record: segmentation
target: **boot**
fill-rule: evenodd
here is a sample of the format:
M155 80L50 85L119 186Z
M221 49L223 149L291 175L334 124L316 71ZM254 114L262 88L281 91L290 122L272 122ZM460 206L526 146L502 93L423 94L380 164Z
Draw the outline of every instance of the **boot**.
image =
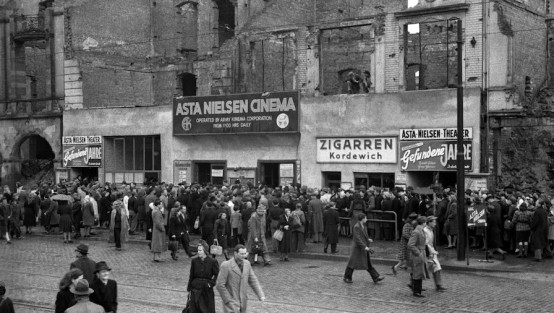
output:
M528 244L524 244L524 248L523 255L524 258L527 258L528 256L529 245Z
M518 253L517 258L521 258L523 255L523 246L522 244L518 244Z

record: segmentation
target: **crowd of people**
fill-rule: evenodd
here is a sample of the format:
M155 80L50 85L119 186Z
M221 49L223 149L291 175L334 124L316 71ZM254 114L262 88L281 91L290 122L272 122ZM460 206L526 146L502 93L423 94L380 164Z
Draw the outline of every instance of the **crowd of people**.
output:
M214 312L213 288L217 288L224 300L225 312L236 312L243 304L232 299L238 295L224 288L241 288L240 293L246 293L240 283L241 277L234 277L236 267L246 276L260 299L265 297L250 266L263 262L264 267L273 265L270 254L278 254L280 261L288 262L292 253L304 251L306 241L321 242L323 253L336 253L340 232L352 238L352 253L344 274L344 283L351 283L354 270L367 270L375 284L384 279L371 264L371 237L399 241L398 263L391 268L395 276L399 268L410 268L410 286L415 297L422 297L422 280L433 274L436 291L444 291L437 248L453 249L457 246L458 220L467 216L458 216L458 201L454 190L446 189L432 196L413 193L413 189L391 189L361 186L349 189L331 188L314 189L297 185L273 188L236 183L219 187L181 184L150 184L140 187L133 184L112 184L77 180L69 183L52 186L36 186L28 190L21 188L12 193L7 186L0 196L0 232L9 244L12 238L22 238L21 225L29 235L38 224L42 225L45 232L63 234L63 243L71 243L77 238L84 240L92 235L95 227L109 229L109 241L114 243L117 250L123 250L130 234L144 233L155 262L164 262L163 253L169 249L172 259L177 260L177 251L181 245L192 261L188 287L191 312ZM502 259L508 252L526 258L531 250L536 261L551 257L554 240L554 207L547 195L525 194L509 190L493 193L466 190L463 206L486 213L487 227L469 227L469 236L472 248L485 250L488 258L498 253ZM117 284L108 278L110 269L105 262L94 262L87 259L88 247L82 243L76 250L78 261L61 281L56 307L66 307L70 303L88 306L98 302L109 313L117 310ZM377 212L397 223L384 223L368 220L368 216ZM200 234L201 240L191 249L190 234ZM220 254L227 260L220 265L215 258Z

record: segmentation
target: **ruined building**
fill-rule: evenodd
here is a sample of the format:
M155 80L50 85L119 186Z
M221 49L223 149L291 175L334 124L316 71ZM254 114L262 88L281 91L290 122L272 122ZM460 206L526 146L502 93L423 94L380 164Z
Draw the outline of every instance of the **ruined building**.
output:
M2 180L11 184L20 176L27 159L53 158L57 180L88 176L111 182L156 180L169 182L232 183L236 180L273 186L295 183L309 185L405 187L452 186L456 183L456 89L460 75L464 86L464 150L467 187L478 189L497 185L516 186L506 173L521 174L521 169L506 168L508 158L523 158L509 142L520 139L510 133L516 122L548 83L549 1L541 0L199 0L70 0L32 1L0 0L0 51L2 59L0 66L0 159ZM541 148L537 158L548 168L551 150ZM535 179L550 182L548 170ZM458 51L458 26L461 30L462 51ZM550 137L540 136L546 146L552 145ZM461 73L458 69L459 52L462 58Z

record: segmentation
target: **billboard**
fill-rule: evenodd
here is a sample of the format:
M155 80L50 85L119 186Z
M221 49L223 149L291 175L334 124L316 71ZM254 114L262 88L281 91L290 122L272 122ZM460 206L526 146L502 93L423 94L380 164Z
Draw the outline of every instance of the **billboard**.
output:
M63 167L101 167L102 153L102 136L63 136L62 140L63 152L63 156L62 163Z
M456 171L457 167L457 141L433 140L431 141L422 141L418 142L410 141L401 141L400 146L400 159L401 171ZM464 170L469 171L472 169L472 141L464 141Z
M299 94L297 90L288 92L275 92L260 94L238 94L218 96L188 97L176 97L173 101L173 135L225 134L248 133L283 133L299 131Z
M398 145L396 137L344 137L340 138L316 138L317 148L317 162L322 163L397 163L397 159Z

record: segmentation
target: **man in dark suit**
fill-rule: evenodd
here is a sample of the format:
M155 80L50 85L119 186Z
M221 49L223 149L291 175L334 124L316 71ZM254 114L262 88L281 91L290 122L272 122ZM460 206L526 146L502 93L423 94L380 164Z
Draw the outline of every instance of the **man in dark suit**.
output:
M93 281L96 262L88 258L88 253L89 247L85 244L79 244L75 251L75 255L77 260L70 264L70 269L79 268L83 273L84 278L88 281Z
M96 264L95 271L96 276L93 282L90 286L94 291L94 292L90 297L91 302L95 303L103 307L107 313L117 313L117 284L115 280L109 279L111 268L110 269L105 261L101 261Z

